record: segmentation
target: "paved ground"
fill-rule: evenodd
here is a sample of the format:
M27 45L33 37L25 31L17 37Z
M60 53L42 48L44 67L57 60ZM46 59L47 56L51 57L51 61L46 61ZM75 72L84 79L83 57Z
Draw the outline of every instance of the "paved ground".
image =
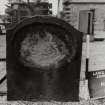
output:
M100 42L98 41L96 42L91 42L90 45L90 56L89 71L100 70L101 70L105 69L105 41ZM51 102L50 105L62 105L60 104L67 105L65 104L70 105L102 105L102 102L100 101L82 101L79 103L61 103ZM81 66L81 80L84 79L85 75L84 76L85 71L85 67L86 51L86 43L83 43L82 59ZM0 58L5 58L6 56L6 41L5 36L0 36ZM80 96L81 98L85 98L85 100L88 96L87 85L83 82L81 82L80 89ZM6 73L6 64L5 62L1 62L0 65L0 78L2 78ZM6 81L3 81L5 82L1 85L0 86L0 91L7 91ZM102 37L102 38L104 37L105 39L105 32L96 32L96 36L94 37ZM0 101L0 105L3 105L3 103L4 102L5 104L4 105L8 105L6 103L6 101L2 101L5 100L6 100L6 96L2 98L1 96ZM26 105L26 104L25 103L24 101L23 103L19 102L17 103L16 101L15 103L12 104L15 105ZM34 104L36 103L33 104L34 103L31 103L27 104L28 105L32 105L31 104L35 105L39 104L37 105L42 105L42 104L43 103L38 103ZM45 105L47 104L48 105L49 103L44 103L43 105L45 104ZM17 104L20 103L22 104ZM84 86L85 85L87 86Z

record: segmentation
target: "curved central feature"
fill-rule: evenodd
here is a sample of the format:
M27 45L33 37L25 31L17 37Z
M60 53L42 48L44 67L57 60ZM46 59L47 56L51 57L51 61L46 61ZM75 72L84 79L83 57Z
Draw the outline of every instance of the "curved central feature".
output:
M81 67L82 45L82 39L83 33L82 33L75 29L69 24L63 20L55 17L49 16L36 16L34 17L30 17L22 21L14 26L10 27L7 31L6 39L7 45L6 50L7 48L6 58L7 56L7 61L6 65L7 69L7 84L8 89L7 100L10 101L19 101L46 102L55 101L60 102L64 102L79 101L79 89L80 73Z
M28 33L24 39L21 43L20 53L21 59L21 60L25 66L33 67L42 68L48 69L53 67L54 68L58 68L60 66L60 62L69 54L69 52L66 47L65 43L62 41L55 35L45 30L41 30L41 31L34 33L36 32Z

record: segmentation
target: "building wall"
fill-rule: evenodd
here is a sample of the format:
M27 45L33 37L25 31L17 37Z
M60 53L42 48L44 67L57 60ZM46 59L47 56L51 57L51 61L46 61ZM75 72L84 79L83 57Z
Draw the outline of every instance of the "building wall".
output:
M98 3L102 2L105 2L105 0L70 0L73 2L100 2ZM68 0L63 0L66 1Z
M79 14L81 10L86 10L95 9L95 13L94 26L95 31L97 31L102 30L100 31L105 30L105 3L89 3L91 2L87 3L89 2L84 3L80 2L82 3L76 2L77 3L72 2L74 3L71 2L71 4L64 6L63 9L64 15L65 13L64 20L66 20L67 21L76 28L78 29L79 23ZM65 8L69 8L71 10L66 10ZM84 0L83 0L81 1L86 1ZM69 13L70 14L67 13L68 11Z
M68 1L74 3L84 3L82 2L86 3L90 3L88 2L93 3L91 2L96 3L105 3L105 0L63 0L64 2Z

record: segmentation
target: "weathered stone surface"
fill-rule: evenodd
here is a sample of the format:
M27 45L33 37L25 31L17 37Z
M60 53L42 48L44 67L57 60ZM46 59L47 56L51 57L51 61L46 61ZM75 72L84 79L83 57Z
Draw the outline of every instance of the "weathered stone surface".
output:
M105 57L104 59L105 55L104 51L105 49L105 41L101 41L103 42L91 42L90 45L90 66L89 64L90 71L92 70L96 70L105 69L105 65L104 63ZM104 105L105 99L101 100L97 100L93 101L92 100L88 101L80 101L79 103L69 103L71 102L67 103L53 102L48 103L50 102L45 102L41 103L41 102L36 103L28 102L6 102L6 96L1 96L0 99L0 105L28 105L26 104L31 105L59 105L57 104L62 105L60 104L65 105L84 105L82 104L87 105L102 105L102 104ZM82 81L85 77L84 73L85 71L85 66L86 50L86 45L87 44L83 43L82 59L81 66L81 79ZM87 87L87 85L86 84L82 82L80 86L80 89L82 89L80 94L80 98L82 98L84 100L84 97L88 97L87 96L83 96L85 91L86 94ZM6 69L5 64L1 63L2 66L0 66L0 77L1 77L6 73ZM105 32L98 32L100 31L94 33L96 34L95 37L100 37L98 38L102 37L105 38ZM1 85L0 86L0 91L3 90L1 91L6 91L6 81L3 81L5 82ZM0 38L0 40L3 40L3 43L5 43L5 39ZM4 48L2 47L4 50L5 48L4 46ZM1 44L2 41L0 41ZM83 89L84 87L84 91ZM87 94L88 96L88 92ZM1 47L0 49L1 50Z

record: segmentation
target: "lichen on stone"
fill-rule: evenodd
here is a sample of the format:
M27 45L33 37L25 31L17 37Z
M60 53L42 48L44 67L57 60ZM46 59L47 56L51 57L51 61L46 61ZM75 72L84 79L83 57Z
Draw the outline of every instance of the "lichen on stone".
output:
M63 60L68 54L69 53L64 42L61 40L55 35L51 33L46 31L41 31L43 32L38 32L28 33L24 39L23 40L21 44L20 52L21 60L25 66L33 67L44 68L48 68L53 67L58 68L59 66L59 62Z

